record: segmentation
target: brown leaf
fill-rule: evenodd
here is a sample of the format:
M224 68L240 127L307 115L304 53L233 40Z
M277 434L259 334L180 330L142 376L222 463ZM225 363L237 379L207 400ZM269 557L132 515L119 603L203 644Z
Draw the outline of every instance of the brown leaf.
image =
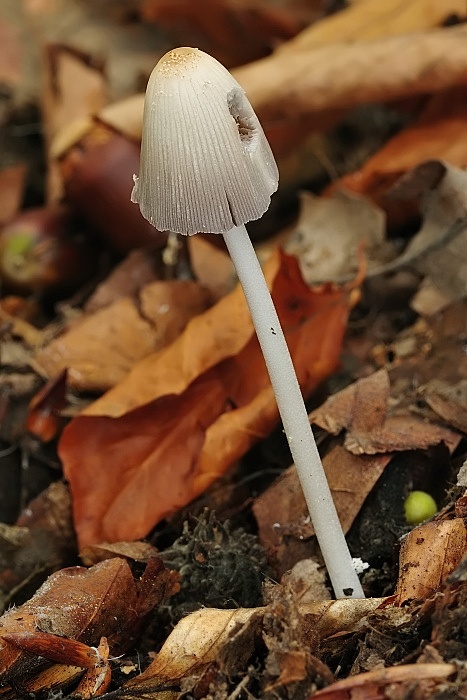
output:
M109 646L105 637L103 637L100 642L96 650L97 658L93 666L88 669L75 690L76 695L83 700L102 695L107 691L111 681L111 670L109 662Z
M139 593L127 562L122 559L112 558L89 569L78 567L67 568L51 575L31 599L24 604L5 613L0 619L0 680L11 682L19 676L24 679L43 665L43 659L32 657L17 647L18 640L22 640L23 648L28 639L41 645L47 638L52 657L60 643L47 636L64 637L91 646L96 646L102 636L107 637L113 653L123 650L131 644L141 622L141 616L148 612L148 600L152 603L161 601L152 591L159 575L164 579L166 575L160 561L156 572L151 573L152 584L147 586ZM5 641L1 641L4 635L13 635L16 640L15 646ZM64 656L69 648L64 641ZM41 634L35 638L36 632L45 633L45 637ZM76 648L71 645L74 651L76 662Z
M402 698L406 693L407 686L413 689L421 700L429 700L436 691L436 685L456 674L456 666L452 664L445 664L426 663L422 664L409 664L379 669L355 675L332 684L326 688L315 692L312 697L321 700L347 700L357 698L364 700L388 700L400 692Z
M241 629L244 633L244 643L256 633L256 622L265 610L261 608L240 609L232 610L221 610L205 608L195 612L180 620L165 642L155 659L143 673L127 683L126 688L142 690L164 682L177 680L191 674L195 671L213 661L218 660L222 649L233 635L238 635Z
M210 294L195 281L169 281L156 281L143 286L136 299L124 297L96 312L85 316L77 322L65 333L54 340L34 357L34 365L42 375L51 376L67 368L69 375L69 385L82 391L104 391L121 381L138 361L165 346L178 336L191 318L205 310L209 304Z
M467 379L462 379L454 384L437 379L433 379L423 387L423 395L429 406L446 422L461 431L467 434Z
M287 569L291 566L288 555L290 537L301 540L310 538L314 533L295 467L287 470L262 494L255 500L253 511L258 523L261 542L267 547L273 549L281 571ZM366 497L391 459L390 455L354 455L338 445L324 457L323 464L342 527L347 532L358 513Z
M302 193L300 215L296 227L286 241L285 250L289 253L297 256L304 279L310 284L326 281L333 281L337 282L354 277L358 270L359 259L358 250L363 245L371 269L378 262L383 263L388 258L389 246L385 242L385 213L368 200L342 191L327 197L319 197L307 192Z
M25 651L34 656L41 656L50 661L63 664L73 665L83 668L89 668L95 665L99 657L96 649L75 640L36 630L23 632L10 632L2 633L2 639L21 651Z
M191 321L181 336L168 348L141 361L125 380L88 408L65 429L60 444L60 455L73 493L75 522L81 546L95 542L135 539L145 535L158 522L199 495L259 439L267 435L278 421L278 411L263 359L251 323L243 294L238 288L211 309ZM274 272L273 294L287 337L299 380L305 395L335 366L350 304L349 291L324 287L312 292L301 280L295 259L276 256L269 269L269 280ZM102 468L107 462L112 464L112 470Z
M443 91L431 98L415 123L404 129L391 139L358 170L340 179L333 187L340 187L369 196L382 207L389 211L390 219L400 223L413 213L413 207L407 208L399 201L395 202L387 197L388 191L398 178L408 171L431 159L442 159L454 166L464 168L467 164L467 148L465 135L467 112L466 99L467 91L464 85Z
M245 63L268 53L272 47L296 34L306 22L319 16L321 3L317 0L306 2L302 0L281 0L272 5L266 0L254 0L246 4L241 0L210 0L208 11L202 11L189 0L180 0L175 3L170 0L143 0L141 11L144 19L169 28L178 35L185 45L195 45L213 55L227 65Z
M332 43L298 51L277 51L269 57L238 69L233 73L247 93L254 108L266 128L270 122L284 120L290 125L304 117L328 110L349 109L359 104L371 102L385 102L418 95L431 94L467 84L466 74L467 56L466 28L461 25L427 32L382 38L371 41Z
M57 436L62 427L62 420L59 412L67 405L66 396L67 370L63 369L60 373L48 382L33 398L28 407L28 413L26 421L26 427L29 433L40 439L43 442L49 442Z
M409 3L400 4L399 0L386 0L377 4L372 0L359 0L318 22L312 24L281 48L281 50L299 51L318 45L338 41L364 41L386 36L411 33L444 25L453 16L464 17L465 7L462 0L413 0Z
M96 645L103 634L110 636L112 647L117 648L127 637L122 638L123 629L133 618L132 609L136 602L136 592L132 575L127 563L120 559L112 559L97 565L88 570L78 567L68 568L51 575L32 598L20 607L8 611L0 619L0 637L5 634L41 631L77 640L90 645ZM0 678L13 678L15 674L30 674L41 662L37 659L32 659L11 645L0 641Z
M157 552L156 548L148 542L139 541L133 542L102 543L86 547L80 551L80 557L82 561L86 566L90 566L107 559L114 557L124 558L134 563L134 561L147 563Z
M22 200L26 174L26 167L21 164L5 168L0 171L0 225L4 224L13 218L19 210Z
M458 437L451 430L424 420L405 411L398 415L388 415L389 387L389 377L386 369L382 369L366 378L359 380L331 397L319 408L311 414L311 420L329 432L336 434L345 428L345 447L354 454L371 454L414 449L424 449L443 441L452 449L457 445Z
M427 598L437 591L450 573L456 569L467 549L467 532L466 527L462 519L456 518L452 520L444 520L425 523L414 529L403 539L399 559L399 575L396 591L395 604L400 605L409 600Z
M138 248L129 253L124 260L115 266L101 283L97 285L95 289L85 304L86 313L93 313L108 306L122 297L136 297L143 286L162 278L163 272L161 260L151 251L146 248Z
M15 526L0 523L0 587L4 593L8 592L26 582L35 574L40 572L43 577L62 566L77 551L73 527L70 494L65 484L58 481L53 483L31 502L21 514Z
M103 108L108 101L106 80L102 69L92 57L71 47L58 44L50 44L46 50L46 88L43 94L43 113L45 134L48 142L65 126L73 122L86 120L91 115ZM48 175L49 201L57 201L62 194L62 183L56 166L50 161Z

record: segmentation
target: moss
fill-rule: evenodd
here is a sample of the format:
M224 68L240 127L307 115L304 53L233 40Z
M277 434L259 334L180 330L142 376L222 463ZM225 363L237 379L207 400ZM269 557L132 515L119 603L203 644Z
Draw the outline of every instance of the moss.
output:
M206 510L199 518L193 519L192 523L185 521L182 534L171 547L163 551L160 555L167 567L177 570L181 575L181 591L171 598L171 616L173 622L184 615L203 606L221 608L254 607L262 604L262 583L267 563L265 550L260 546L256 537L240 528L235 530L229 521L221 523L217 520L213 511Z

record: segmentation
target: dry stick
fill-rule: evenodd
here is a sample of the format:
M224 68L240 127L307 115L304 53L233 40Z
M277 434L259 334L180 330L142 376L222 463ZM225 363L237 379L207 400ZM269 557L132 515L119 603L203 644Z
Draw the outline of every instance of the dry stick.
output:
M339 520L317 448L287 344L268 288L257 257L245 226L238 226L223 234L226 244L242 285L265 360L288 442L297 470L314 528L336 596L345 597L363 598L364 594L358 577L353 567L351 556Z

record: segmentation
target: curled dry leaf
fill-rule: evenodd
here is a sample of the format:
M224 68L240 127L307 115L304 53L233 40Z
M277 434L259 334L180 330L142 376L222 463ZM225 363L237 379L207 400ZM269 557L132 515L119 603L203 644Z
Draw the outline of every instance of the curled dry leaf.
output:
M415 449L424 449L443 441L452 450L459 443L457 434L445 427L428 422L405 410L396 415L389 414L390 381L387 370L382 369L368 377L360 380L327 399L323 405L311 414L311 420L332 434L337 434L345 429L346 433L344 445L353 454L368 454Z
M467 377L457 382L451 383L436 379L430 380L423 388L423 395L425 400L432 409L447 423L453 426L467 435Z
M261 622L267 608L262 608L242 608L234 610L202 609L190 614L180 621L165 642L161 650L145 672L132 680L125 686L127 690L149 691L152 687L172 681L178 681L214 661L222 664L226 662L225 648L235 640L244 646L243 653L237 648L237 660L246 654L246 662L252 651L254 639L261 634ZM353 630L363 623L364 619L384 602L383 598L310 602L300 607L299 612L305 629L312 629L322 639L340 632ZM237 662L237 669L229 665L229 672L234 673L239 671Z
M35 574L40 572L43 577L62 566L76 550L76 545L73 527L71 508L71 501L68 489L64 483L58 481L53 483L36 497L21 514L15 525L0 524L0 589L6 593L26 582Z
M399 576L396 591L395 604L400 605L412 599L423 599L428 597L438 590L449 574L453 572L461 561L467 550L467 531L464 522L460 517L452 520L433 521L423 524L411 531L403 540L400 553L399 566Z
M50 44L46 49L45 74L46 80L42 103L44 128L47 140L50 146L52 138L64 127L73 122L87 122L90 116L98 111L107 104L107 84L102 66L98 66L91 56L61 44ZM58 201L63 193L61 178L56 164L50 157L49 153L48 188L49 201Z
M109 662L109 646L105 637L103 637L100 642L98 648L94 649L97 657L95 663L88 669L75 690L75 693L80 699L85 700L99 696L104 694L110 685L111 679L111 670Z
M277 407L242 292L237 288L208 311L194 318L179 338L166 349L141 361L125 379L71 422L62 435L59 451L73 495L75 522L81 546L95 542L135 539L146 535L155 524L199 495L258 440L267 435L278 421ZM311 291L301 279L295 259L277 253L269 266L267 274L303 391L305 395L335 367L352 297L351 289L324 287Z
M114 558L103 562L89 569L78 567L67 568L51 575L30 600L24 604L5 613L0 619L0 683L12 682L19 677L24 680L43 666L44 658L32 657L22 649L35 643L40 653L44 653L44 643L51 651L50 658L57 658L55 652L61 651L66 659L67 641L60 647L59 638L63 637L91 646L96 646L103 635L108 638L113 654L130 646L148 609L161 602L162 598L172 589L171 574L165 570L162 564L153 565L147 578L143 580L138 589L126 560ZM78 656L82 665L82 653L72 643L72 651L69 661L71 665L75 665ZM5 640L9 637L16 640L14 644Z
M289 253L297 256L304 279L310 284L322 281L339 281L355 276L358 269L358 249L363 245L370 269L377 263L381 264L388 258L389 246L385 242L385 216L383 211L366 199L340 190L329 197L318 197L308 192L302 193L300 215L295 229L287 240L285 250Z
M413 168L430 159L442 159L460 168L467 166L467 146L465 136L467 113L467 88L462 86L443 91L429 100L416 122L403 130L391 139L358 170L342 178L332 186L369 196L389 213L390 221L400 223L414 214L414 205L406 206L399 200L395 201L388 196L388 192L397 179Z
M389 700L389 698L395 697L394 693L400 692L402 697L406 696L406 688L410 687L412 692L416 692L419 700L429 700L436 692L437 685L443 681L455 676L457 669L454 664L437 663L429 663L425 664L410 664L379 669L365 673L355 675L332 684L324 689L314 693L312 697L321 700L348 700L352 698L361 698L365 700Z
M268 53L272 47L296 34L307 22L320 16L321 4L318 0L307 2L300 0L277 1L272 4L266 0L254 0L246 3L236 0L210 0L208 11L200 9L189 0L180 0L175 3L170 0L144 0L141 7L142 16L147 20L175 31L185 44L195 45L213 55L222 62L228 65L245 63Z
M14 217L20 209L26 177L26 167L21 164L5 168L0 171L0 224L2 226Z
M439 92L453 87L467 85L467 29L462 26L440 29L401 36L385 37L373 41L347 42L324 45L298 51L279 51L271 56L236 70L235 76L249 96L252 105L265 127L272 121L285 120L289 125L301 119L326 110L347 110L359 104L371 102L383 102Z
M209 307L210 293L195 281L169 281L156 281L143 286L136 299L124 297L74 323L72 327L36 354L33 361L34 366L40 374L50 377L67 368L70 386L83 391L105 391L121 381L138 361L172 342L181 332L191 318Z
M244 643L251 649L253 640L258 631L257 623L263 612L262 608L227 610L205 608L195 612L180 620L149 667L140 676L128 682L127 687L143 689L147 686L181 679L209 663L218 660L224 646L235 636L241 634Z
M360 41L401 34L408 34L422 30L443 26L452 16L465 17L465 6L462 0L413 0L409 3L400 4L400 0L386 0L377 4L372 0L359 0L348 5L341 11L311 25L277 50L282 51L300 51L314 46L337 41Z

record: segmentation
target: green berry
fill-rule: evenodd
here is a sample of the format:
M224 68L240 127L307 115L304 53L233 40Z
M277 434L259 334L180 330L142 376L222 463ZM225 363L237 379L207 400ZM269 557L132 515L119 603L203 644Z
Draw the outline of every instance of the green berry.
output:
M417 525L430 518L437 513L438 509L436 502L430 494L422 491L411 491L404 502L404 510L407 523L411 525Z

